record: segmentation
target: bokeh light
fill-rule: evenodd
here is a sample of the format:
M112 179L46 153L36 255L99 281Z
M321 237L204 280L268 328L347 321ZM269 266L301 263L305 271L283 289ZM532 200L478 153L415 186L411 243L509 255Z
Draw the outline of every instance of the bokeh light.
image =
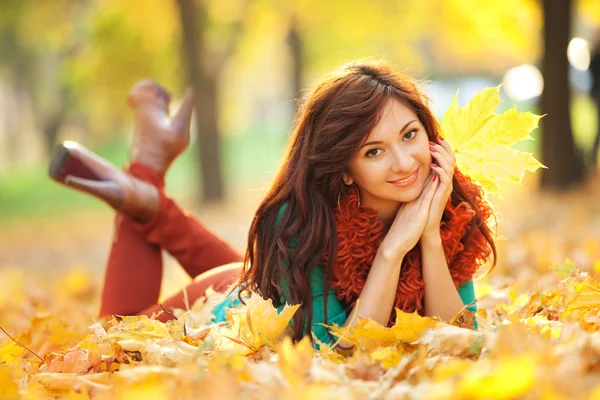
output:
M510 98L515 101L524 101L541 95L544 86L543 77L540 71L535 65L525 64L510 69L505 73L503 81L504 86L504 90L509 97Z
M575 68L579 70L584 71L588 69L590 64L590 52L588 42L584 39L576 37L570 41L567 49L567 53L570 64Z

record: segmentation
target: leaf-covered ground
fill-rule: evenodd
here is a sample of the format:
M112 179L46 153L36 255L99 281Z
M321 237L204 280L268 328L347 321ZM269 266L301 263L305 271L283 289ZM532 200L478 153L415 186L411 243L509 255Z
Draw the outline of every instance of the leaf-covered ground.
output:
M600 188L596 183L581 191L558 195L522 192L496 205L500 221L499 264L490 275L477 281L479 330L474 331L401 312L396 326L388 329L363 320L350 331L336 331L358 346L354 354L343 356L327 349L315 353L307 340L294 345L282 336L293 307L278 316L269 303L253 296L246 307L231 314L231 325L207 325L214 296L196 303L188 310L178 310L179 319L166 324L143 317L95 320L101 282L84 269L63 270L34 273L22 266L0 266L0 325L13 339L0 332L0 399L91 398L210 398L280 398L489 399L532 398L567 399L600 398L600 207Z

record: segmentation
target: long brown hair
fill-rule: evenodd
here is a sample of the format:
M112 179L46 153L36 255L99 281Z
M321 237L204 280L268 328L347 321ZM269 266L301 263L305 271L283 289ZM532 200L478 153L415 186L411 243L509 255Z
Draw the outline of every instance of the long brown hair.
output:
M337 248L336 226L333 211L343 185L342 176L349 161L378 122L385 104L391 97L401 101L413 110L425 128L430 140L437 142L439 126L428 105L428 100L412 80L384 61L350 62L328 76L309 94L300 110L283 162L270 189L256 212L250 228L244 270L240 278L240 288L258 292L265 298L271 298L275 307L280 307L284 300L291 304L302 304L301 311L293 317L294 340L300 340L310 329L313 316L313 297L310 279L312 272L321 265L322 257L325 253L330 254L325 269L325 279L323 288L325 321L327 321L327 305ZM495 265L496 253L491 231L478 213L472 224L471 231L479 228L493 250ZM472 199L466 198L465 192L454 179L452 203L466 201L475 209ZM285 211L279 216L285 204Z

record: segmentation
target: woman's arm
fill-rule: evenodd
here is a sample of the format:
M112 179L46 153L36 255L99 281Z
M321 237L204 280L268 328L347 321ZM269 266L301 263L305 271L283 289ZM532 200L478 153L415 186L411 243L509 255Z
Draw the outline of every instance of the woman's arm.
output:
M346 321L344 327L350 326L358 322L359 318L365 318L374 320L384 326L387 326L393 307L399 279L401 265L405 253L398 257L391 257L387 255L382 251L378 251L375 258L362 291L358 299L357 305L350 312ZM353 346L351 343L340 341L337 346L338 350L351 350Z
M403 257L418 243L428 219L429 209L438 183L434 177L429 177L422 192L417 199L411 202L402 204L390 228L378 250L357 304L349 315L344 326L349 326L358 321L358 317L371 319L385 326L387 325L393 308ZM344 349L352 348L350 344L342 342L340 347Z
M453 189L452 183L455 167L455 155L449 144L440 137L438 137L439 144L431 142L430 147L432 158L440 165L430 164L433 170L439 178L440 184L432 200L429 217L420 240L420 247L422 258L422 272L425 285L425 312L427 316L438 316L445 321L449 321L463 308L463 303L451 277L442 245L440 230L442 215Z
M403 255L399 258L387 256L378 251L375 258L362 291L358 299L358 303L351 312L344 326L349 326L351 322L357 322L359 317L372 319L384 326L387 326L394 304L399 278Z
M420 242L420 246L422 258L422 272L425 285L425 314L428 316L438 316L443 320L449 322L464 307L463 302L455 286L450 274L442 244L441 237L439 235L423 236Z

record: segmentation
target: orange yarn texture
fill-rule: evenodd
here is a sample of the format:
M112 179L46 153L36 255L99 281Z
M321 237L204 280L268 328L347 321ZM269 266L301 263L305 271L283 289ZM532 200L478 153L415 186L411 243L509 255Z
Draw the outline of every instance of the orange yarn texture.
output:
M344 216L351 216L350 221L346 221L336 206L335 215L338 241L337 258L334 269L332 287L340 300L353 307L365 284L369 271L379 247L384 237L383 223L372 208L365 206L358 206L358 195L354 190L340 200L340 207ZM476 213L467 202L462 202L454 207L449 200L440 225L442 243L451 276L457 288L472 279L476 271L491 256L491 249L479 229L474 229L470 235L472 218ZM422 276L420 247L416 245L404 258L399 279L394 306L406 312L417 312L424 315L424 282ZM472 199L484 221L488 221L493 212L489 205L482 196L481 189L467 177L456 170L454 176L465 191L468 198ZM395 311L391 316L390 323L394 323ZM326 254L323 263L327 262Z

